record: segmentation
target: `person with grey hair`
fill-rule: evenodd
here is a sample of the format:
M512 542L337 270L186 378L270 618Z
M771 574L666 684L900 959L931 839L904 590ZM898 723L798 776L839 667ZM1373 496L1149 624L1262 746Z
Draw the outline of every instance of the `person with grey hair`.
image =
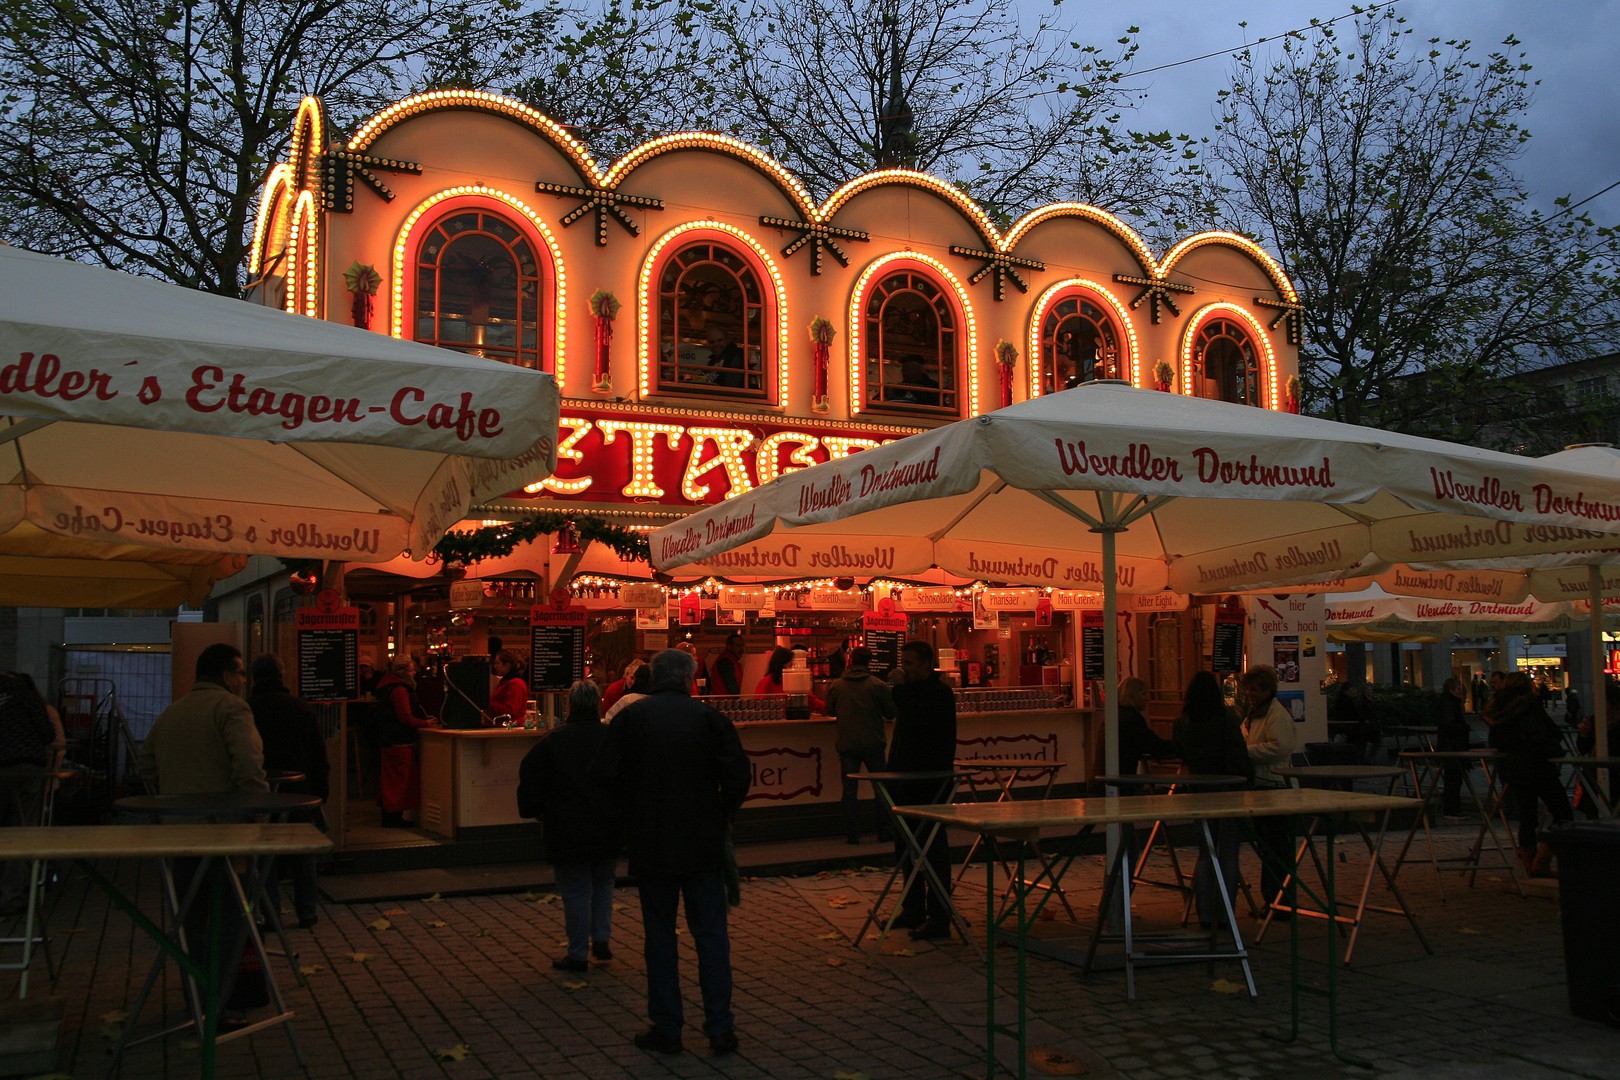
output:
M304 780L284 783L283 792L314 794L324 802L328 799L330 768L323 733L311 707L284 685L284 666L276 655L266 653L255 658L250 669L252 689L248 700L263 747L263 760L266 770L304 774ZM315 927L319 900L316 881L316 857L311 854L278 858L273 868L269 894L276 901L268 915L279 925L280 882L284 871L291 870L295 916L300 930ZM324 831L327 825L319 807L311 820Z
M733 1012L726 875L728 830L750 787L752 770L730 719L693 695L697 666L693 655L670 648L653 656L651 694L620 712L609 725L592 771L609 785L626 815L630 873L638 882L644 930L649 1029L633 1038L638 1048L665 1054L681 1054L684 1017L679 977L676 921L677 905L684 903L688 929L698 955L698 975L705 1016L703 1030L715 1055L734 1052L739 1045Z
M601 963L611 960L611 921L617 859L622 840L619 810L604 785L591 774L591 765L608 731L600 722L601 693L594 682L580 679L570 689L567 719L558 729L536 743L520 764L517 798L520 815L544 821L545 858L552 865L563 904L567 945L566 955L554 960L551 966L564 972L588 971L587 948Z

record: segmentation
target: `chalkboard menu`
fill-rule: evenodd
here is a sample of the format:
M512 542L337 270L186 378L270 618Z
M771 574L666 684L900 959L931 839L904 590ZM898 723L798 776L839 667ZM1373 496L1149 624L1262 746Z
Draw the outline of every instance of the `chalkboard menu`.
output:
M334 701L355 700L360 697L358 664L359 608L342 607L330 600L324 605L298 609L294 615L297 649L298 695L308 701Z
M1103 613L1098 611L1086 611L1081 613L1082 618L1081 635L1082 665L1082 678L1086 681L1104 680L1104 638Z
M561 611L536 606L531 615L530 688L533 692L566 691L577 681L584 677L585 663L586 612L582 609Z
M1242 618L1217 617L1215 624L1212 661L1212 670L1216 675L1242 672L1244 622Z
M862 617L863 629L862 643L872 652L870 671L881 678L900 665L900 651L905 639L908 622L906 615L894 613L892 604L888 604L883 612L869 612Z

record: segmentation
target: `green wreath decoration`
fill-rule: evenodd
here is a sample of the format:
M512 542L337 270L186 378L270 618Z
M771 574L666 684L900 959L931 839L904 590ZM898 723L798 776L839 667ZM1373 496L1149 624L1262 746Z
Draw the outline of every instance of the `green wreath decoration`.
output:
M556 512L542 512L524 520L483 527L474 531L448 533L435 545L434 552L443 563L470 566L485 559L502 557L511 554L520 544L570 528L574 530L581 542L595 542L610 547L622 560L648 562L651 547L645 534L589 515L573 515Z

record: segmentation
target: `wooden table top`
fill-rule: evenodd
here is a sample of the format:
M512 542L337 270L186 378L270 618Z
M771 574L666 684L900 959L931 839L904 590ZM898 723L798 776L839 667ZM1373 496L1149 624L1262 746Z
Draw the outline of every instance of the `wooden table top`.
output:
M1284 814L1319 815L1348 812L1368 812L1420 807L1419 800L1404 797L1314 788L1282 788L1223 792L1199 792L1172 795L1108 796L1068 799L901 806L895 812L985 834L1027 839L1045 828L1149 822L1164 819L1230 819Z
M1620 757L1611 756L1605 757L1583 756L1563 756L1549 759L1551 763L1600 768L1615 768L1620 767Z
M1347 780L1391 778L1406 775L1407 769L1397 766L1357 765L1283 766L1274 765L1269 769L1273 775L1289 778L1336 780Z
M1397 756L1402 759L1415 759L1445 762L1450 761L1470 761L1493 760L1501 756L1498 750L1487 748L1450 751L1402 751Z
M276 814L315 809L322 801L314 794L275 792L232 791L226 792L131 796L118 799L113 804L118 811L131 814L154 814L197 816L237 814Z
M999 770L1014 769L1034 771L1040 771L1063 768L1067 762L1029 759L1013 759L983 758L981 759L957 759L954 764L960 769L969 770L980 768L991 770Z
M257 824L193 824L189 823L79 826L19 827L0 829L0 859L46 859L147 858L153 857L316 854L332 851L332 840L310 823Z
M1093 781L1122 786L1161 787L1175 786L1189 788L1227 788L1248 784L1247 778L1233 774L1195 774L1140 773L1136 774L1105 774L1094 776Z
M865 779L881 782L908 781L942 781L950 779L965 779L968 775L960 769L943 770L876 772L864 772L847 774L850 778Z

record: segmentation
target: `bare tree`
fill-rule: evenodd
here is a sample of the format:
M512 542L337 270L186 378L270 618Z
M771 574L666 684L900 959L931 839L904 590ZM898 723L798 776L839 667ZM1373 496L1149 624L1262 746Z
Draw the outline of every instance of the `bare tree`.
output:
M898 0L743 0L714 10L713 25L725 47L719 77L731 129L777 155L821 194L879 165L902 164L950 179L1001 218L1057 199L1078 198L1119 212L1158 219L1173 218L1189 209L1179 171L1195 168L1190 138L1127 132L1119 124L1135 98L1118 83L1135 56L1134 27L1105 49L1072 41L1068 29L1048 15L1022 24L1012 0L943 0L925 5Z
M1528 65L1513 38L1481 61L1466 40L1416 42L1392 8L1358 17L1351 41L1326 26L1289 38L1269 67L1246 52L1235 65L1214 147L1232 182L1224 205L1236 225L1279 254L1305 305L1301 373L1307 410L1345 420L1469 440L1485 418L1470 405L1492 381L1554 358L1570 359L1610 349L1620 328L1619 251L1615 232L1574 213L1537 213L1511 167L1531 137L1519 124L1533 94Z
M249 225L266 171L284 148L292 118L303 95L320 95L338 124L363 116L416 88L422 66L416 57L454 53L510 13L504 0L98 0L5 0L0 10L0 185L0 236L38 249L124 268L227 295L238 292L245 269Z

